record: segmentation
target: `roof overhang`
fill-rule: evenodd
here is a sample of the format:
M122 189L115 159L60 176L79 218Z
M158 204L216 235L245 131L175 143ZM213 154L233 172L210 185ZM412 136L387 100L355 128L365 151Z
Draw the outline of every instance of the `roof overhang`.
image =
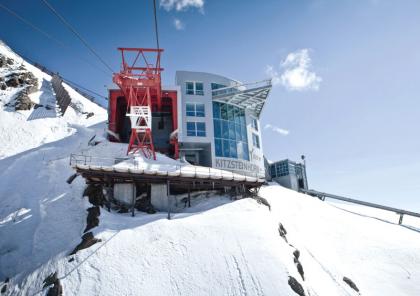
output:
M217 89L212 91L212 100L222 102L239 106L250 110L259 118L266 100L272 87L271 80L264 80L264 81L247 84L240 84L223 88Z

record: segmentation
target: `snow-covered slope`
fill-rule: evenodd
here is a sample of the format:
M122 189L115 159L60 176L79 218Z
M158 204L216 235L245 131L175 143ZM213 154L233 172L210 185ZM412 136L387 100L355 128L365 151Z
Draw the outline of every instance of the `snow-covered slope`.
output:
M6 64L0 67L0 81L7 79L8 75L29 72L33 74L38 81L37 86L38 90L30 94L29 97L33 102L42 106L42 107L25 110L16 111L6 105L25 87L21 86L9 87L0 91L0 159L37 147L43 144L58 140L73 134L76 130L72 125L78 125L89 126L106 120L106 110L85 98L75 91L69 86L64 84L72 99L72 103L79 107L77 112L74 108L69 107L62 118L55 106L56 102L50 81L51 81L51 76L43 72L34 66L28 63L15 53L6 45L0 39L0 55L11 60L10 64ZM87 118L86 114L82 114L80 111L87 113L93 112L93 116Z
M334 203L328 203L272 184L261 189L259 194L271 204L271 209L253 199L231 200L228 196L212 194L193 199L192 207L173 215L171 220L166 220L166 213L146 214L137 212L135 217L101 209L100 222L92 231L102 241L71 256L69 254L79 242L86 225L86 209L91 206L82 193L85 188L84 180L78 177L69 185L66 180L73 172L69 165L69 154L82 152L100 157L124 156L126 145L108 143L103 138L105 111L68 89L74 101L86 112L95 112L94 116L89 118L70 108L63 117L31 117L32 111L15 111L5 106L12 98L16 89L9 88L0 93L0 292L5 295L46 295L48 288L43 288L43 280L56 271L65 295L296 295L289 284L299 282L307 296L353 295L420 296L420 219L405 217L403 226L397 225L397 218L381 211ZM41 86L41 90L30 95L33 101L46 94L46 101L53 101L50 90ZM24 62L26 69L32 71L40 81L49 81L50 77ZM20 61L6 46L0 45L1 53ZM343 281L344 277L351 279L360 291L358 293ZM94 134L101 143L93 147L87 144Z

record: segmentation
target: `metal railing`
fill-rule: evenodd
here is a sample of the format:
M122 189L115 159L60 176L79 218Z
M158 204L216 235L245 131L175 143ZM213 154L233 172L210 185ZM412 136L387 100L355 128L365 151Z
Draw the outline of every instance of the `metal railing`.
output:
M212 96L215 97L229 95L256 88L266 87L267 86L271 86L271 79L267 79L269 80L264 80L256 82L248 83L238 83L230 86L212 90Z
M365 206L371 207L387 211L393 212L400 215L399 222L400 226L402 224L403 216L403 215L407 215L420 218L420 213L405 210L377 204L363 201L345 197L327 193L314 190L310 190L300 189L301 192L314 196L318 197L322 200L325 200L325 198L329 198L343 201L351 203L359 204Z

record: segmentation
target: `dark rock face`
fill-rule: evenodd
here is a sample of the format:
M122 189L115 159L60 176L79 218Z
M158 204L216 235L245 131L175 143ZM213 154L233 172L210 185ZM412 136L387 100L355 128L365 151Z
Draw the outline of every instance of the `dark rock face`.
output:
M87 232L89 233L85 233L82 237L82 242L77 245L76 248L68 255L73 255L77 253L79 251L90 247L96 243L101 241L100 239L96 239L93 235L92 232Z
M293 253L294 257L297 259L299 259L300 255L300 252L297 248Z
M343 277L343 281L348 284L351 288L357 292L359 292L359 290L355 283L349 278L345 277Z
M89 200L89 202L95 206L99 206L101 207L103 206L105 201L105 197L103 193L103 187L100 185L93 184L89 184L86 188L83 194L83 196L88 196Z
M151 203L150 198L144 197L136 201L135 206L135 207L137 210L148 213L148 214L152 214L156 213L156 211Z
M287 242L287 240L286 236L287 232L283 225L281 224L283 223L279 223L278 231L280 236Z
M35 105L30 99L26 91L24 90L25 91L21 91L17 96L15 100L14 107L16 111L21 110L29 110Z
M300 296L305 296L305 292L301 284L294 278L290 276L289 277L288 283L290 287L291 287L294 292Z
M44 280L44 284L43 286L44 288L48 287L52 285L52 287L50 287L46 295L49 296L59 296L63 295L63 291L62 286L59 279L57 277L57 272L56 272L52 274L51 274Z
M96 206L92 207L87 209L88 213L87 220L87 224L85 229L84 232L86 232L95 227L99 225L99 218L98 218L100 215L100 209L98 206Z

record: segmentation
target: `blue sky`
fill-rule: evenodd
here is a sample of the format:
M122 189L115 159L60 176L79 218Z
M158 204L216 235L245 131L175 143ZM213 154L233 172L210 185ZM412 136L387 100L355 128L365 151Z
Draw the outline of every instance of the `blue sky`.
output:
M158 11L160 43L165 50L162 62L165 69L163 76L165 84L174 84L175 70L196 70L216 73L244 81L257 81L273 75L276 82L262 115L263 145L267 159L274 160L288 158L297 160L303 154L307 155L309 186L319 190L420 211L420 2L415 0L302 0L288 1L272 0L258 1L164 0ZM40 1L22 1L0 0L0 3L15 11L70 48L66 50L21 22L0 8L0 37L18 52L60 73L65 77L106 95L106 86L111 82L111 75L100 71L95 67L104 68ZM153 26L152 1L50 1L115 70L119 69L118 46L151 47L155 45ZM81 59L87 59L96 66L91 66Z

